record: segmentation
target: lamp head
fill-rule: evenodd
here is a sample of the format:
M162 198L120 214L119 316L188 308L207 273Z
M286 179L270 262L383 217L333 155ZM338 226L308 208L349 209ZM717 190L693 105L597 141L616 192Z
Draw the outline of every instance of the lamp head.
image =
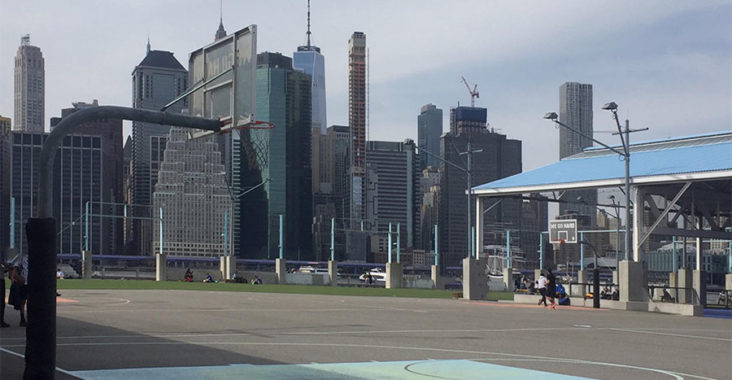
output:
M546 113L543 118L546 119L550 120L555 121L558 119L558 116L556 112L548 112L550 113Z
M606 103L602 108L604 110L608 110L613 111L617 110L618 106L615 102L608 102L610 103Z

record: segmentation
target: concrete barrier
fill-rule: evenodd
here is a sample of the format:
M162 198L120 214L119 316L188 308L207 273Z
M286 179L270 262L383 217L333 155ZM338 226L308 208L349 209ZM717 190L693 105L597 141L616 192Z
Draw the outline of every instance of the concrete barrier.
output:
M394 288L402 288L402 283L403 271L401 263L396 263L392 262L386 264L386 282L385 286L387 289Z
M489 288L488 283L488 277L485 271L487 259L479 259L465 258L462 260L463 268L463 298L467 300L477 300L484 299L487 294ZM500 281L502 286L502 278Z
M167 278L167 254L155 254L156 270L156 281L165 281Z
M275 260L275 271L278 285L279 284L283 284L287 283L287 279L286 274L287 274L286 265L286 260L284 259L279 259L279 258Z
M612 300L601 300L600 307L604 309L665 313L686 316L703 316L703 308L699 305L694 305L671 303L647 302L628 302ZM537 305L541 297L539 295L519 294L514 294L514 303L519 304L528 304ZM593 308L593 299L589 298L585 299L581 297L571 297L570 302L571 306ZM558 308L563 307L558 304Z
M286 276L286 284L307 285L326 285L330 283L329 275L325 273L287 273Z

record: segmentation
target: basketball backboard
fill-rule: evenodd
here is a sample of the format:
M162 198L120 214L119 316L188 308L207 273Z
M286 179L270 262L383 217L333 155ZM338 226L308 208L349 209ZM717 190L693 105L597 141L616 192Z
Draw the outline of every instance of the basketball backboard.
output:
M577 219L564 219L562 220L553 220L549 222L549 227L550 243L554 243L558 244L563 243L570 243L577 244Z
M256 25L251 25L190 53L189 61L189 80L190 88L188 98L189 113L192 115L229 121L222 129L223 133L255 122L255 81L256 59ZM194 129L190 134L191 138L201 137L214 132Z

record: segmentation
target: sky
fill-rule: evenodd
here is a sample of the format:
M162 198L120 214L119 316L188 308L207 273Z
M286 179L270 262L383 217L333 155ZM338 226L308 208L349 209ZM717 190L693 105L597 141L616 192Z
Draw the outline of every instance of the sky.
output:
M631 128L650 128L631 137L631 141L643 141L732 129L732 1L597 1L311 0L312 41L325 55L328 125L348 123L347 41L354 31L364 32L369 53L369 140L400 141L417 138L417 118L421 106L430 102L444 110L443 130L448 131L449 107L470 104L470 96L460 76L479 87L475 106L486 107L491 128L523 143L523 171L558 161L558 130L541 116L559 108L559 85L568 81L593 84L595 138L608 144L619 143L618 137L600 132L616 129L611 114L600 109L605 102L617 102L621 119L629 119ZM148 35L153 50L170 50L185 67L189 53L212 42L219 23L220 0L72 0L66 1L0 0L0 115L13 117L13 61L22 35L30 34L31 44L41 48L45 61L46 78L45 125L73 102L99 100L100 104L130 106L132 101L131 72L144 57ZM228 34L254 23L258 28L258 51L279 52L289 56L306 40L306 0L223 1L223 22Z

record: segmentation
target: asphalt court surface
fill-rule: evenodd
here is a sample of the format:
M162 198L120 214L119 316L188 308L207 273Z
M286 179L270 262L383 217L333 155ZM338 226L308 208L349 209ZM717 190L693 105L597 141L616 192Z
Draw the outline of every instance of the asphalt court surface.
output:
M110 379L281 379L523 379L527 378L666 379L732 379L732 320L566 307L554 311L530 305L456 300L162 290L65 290L58 303L57 352L57 378ZM22 374L25 331L17 326L17 313L8 307L5 319L14 326L0 330L0 378L14 379Z

